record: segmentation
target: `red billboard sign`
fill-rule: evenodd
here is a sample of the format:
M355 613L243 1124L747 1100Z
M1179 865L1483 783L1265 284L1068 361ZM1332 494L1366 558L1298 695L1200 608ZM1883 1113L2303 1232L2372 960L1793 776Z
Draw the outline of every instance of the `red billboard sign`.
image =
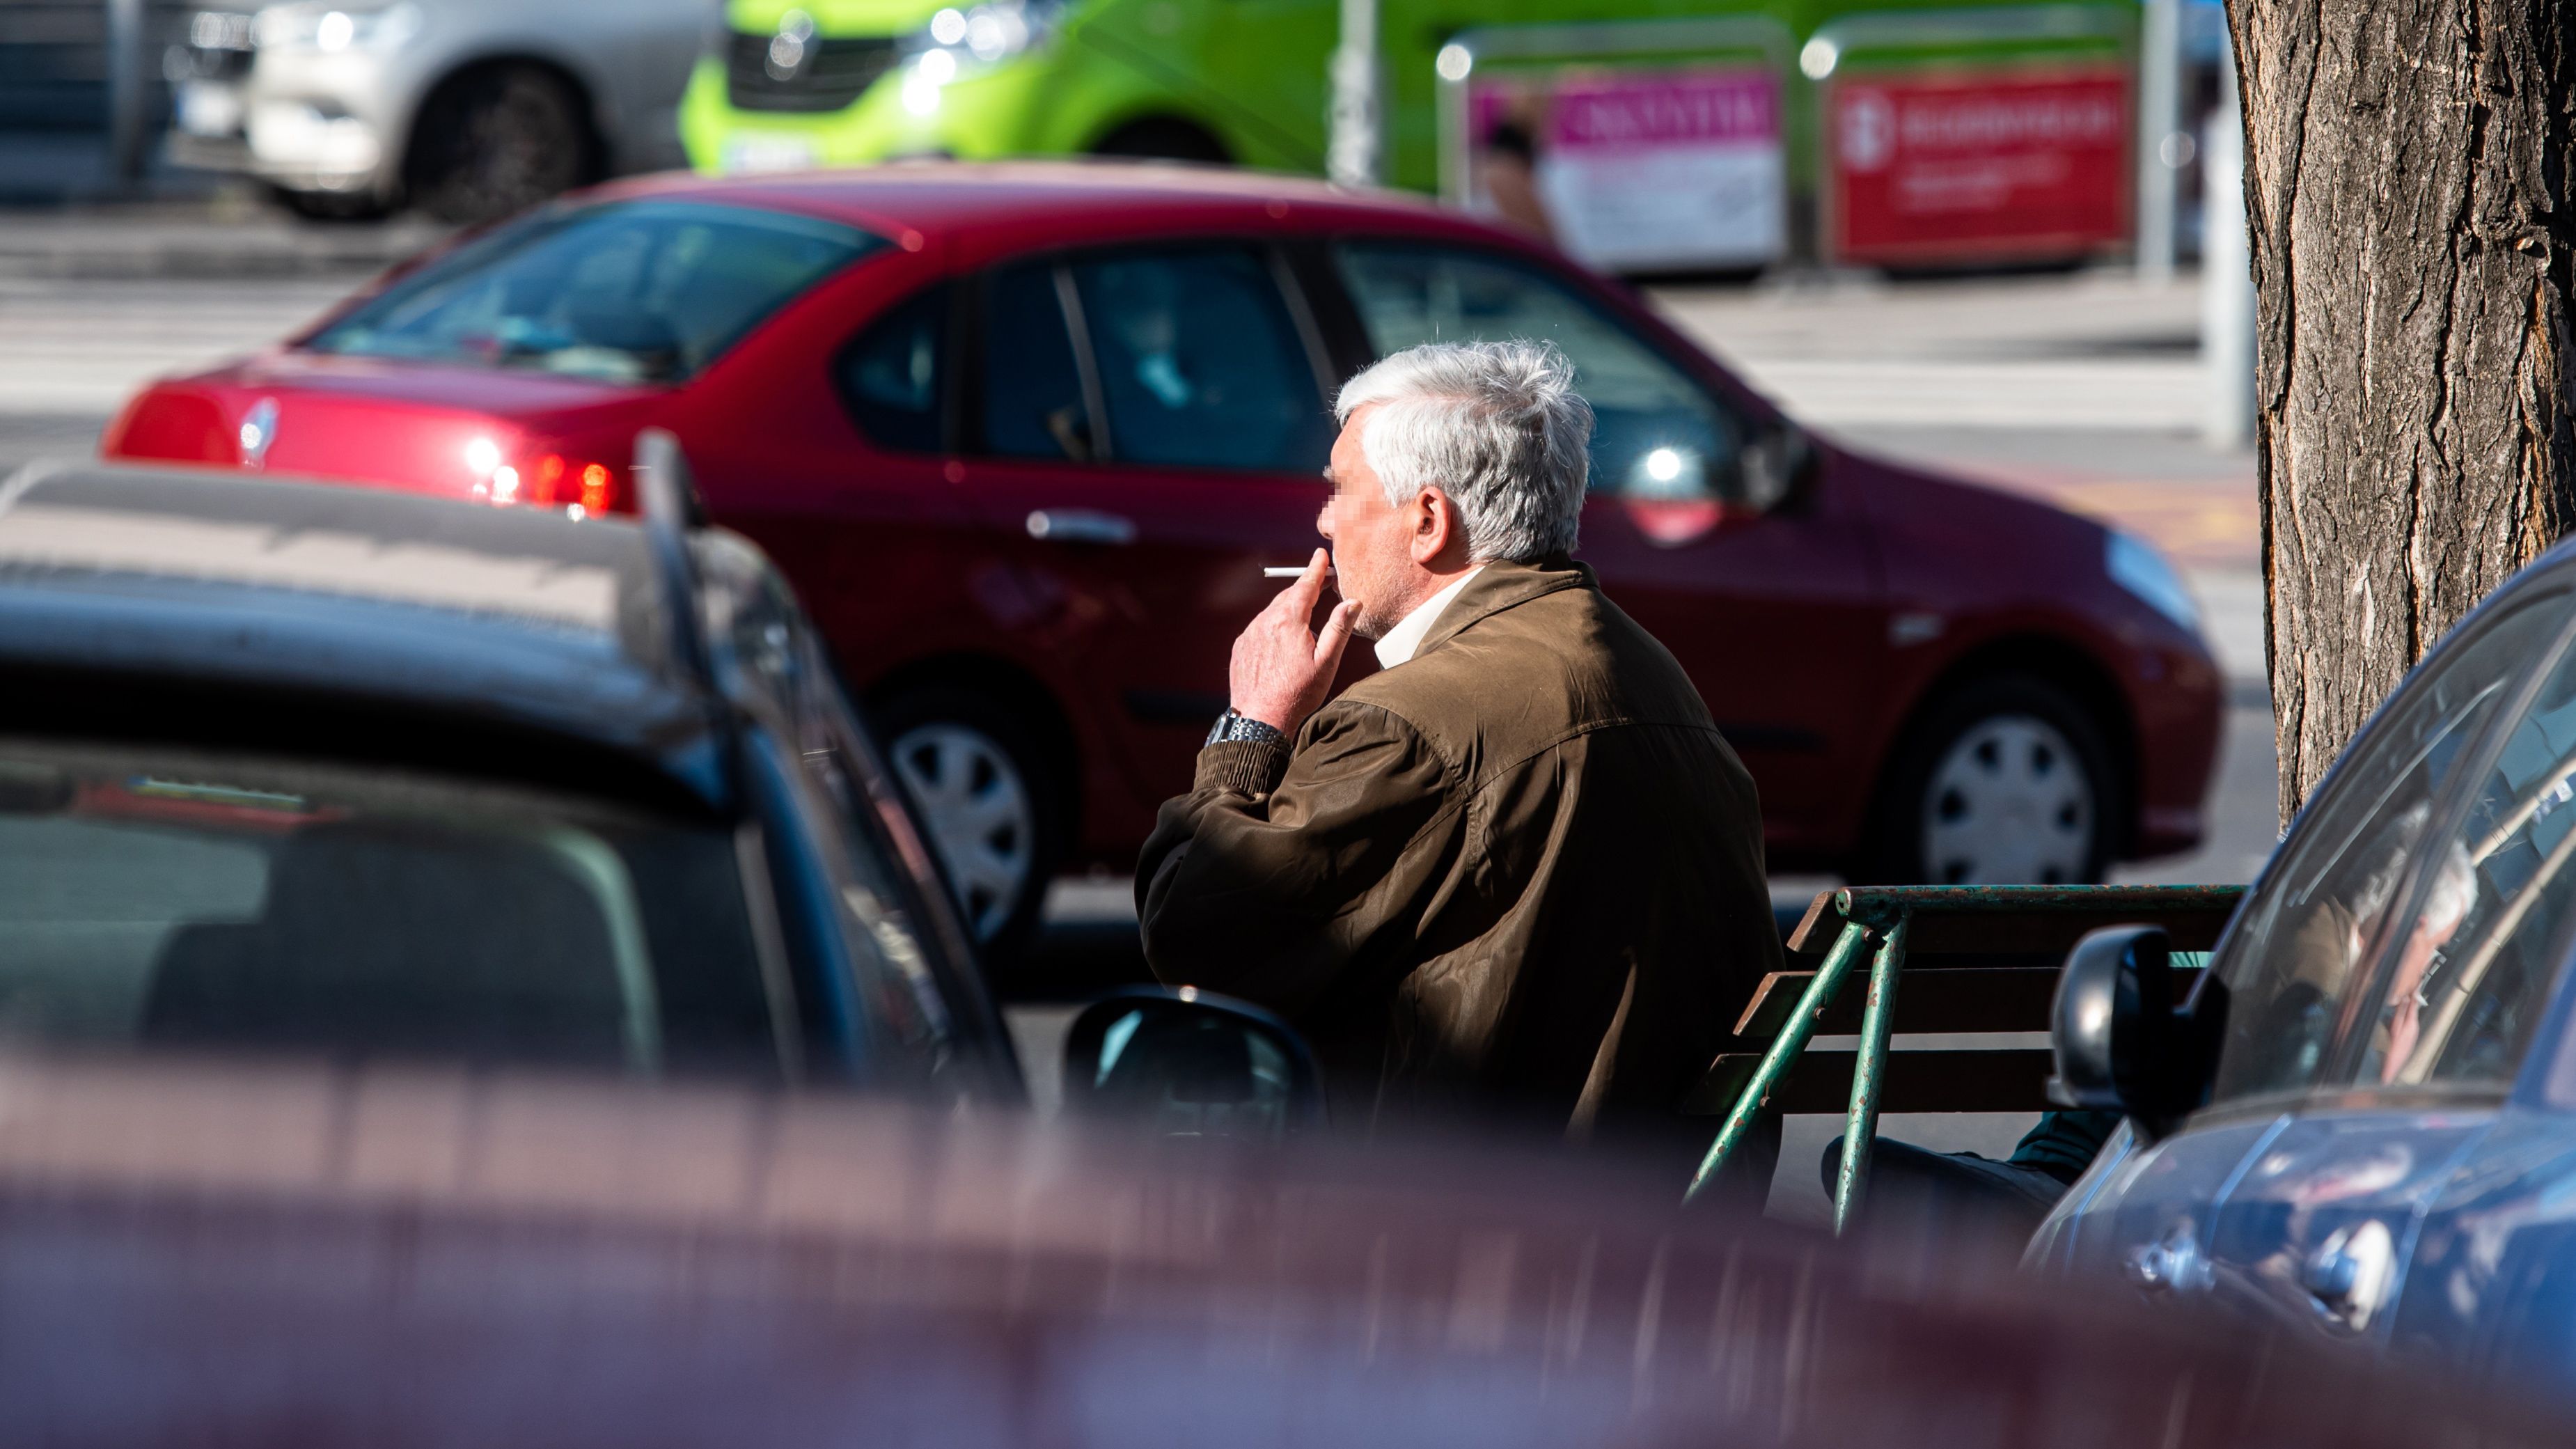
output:
M2077 255L2129 239L2130 80L2124 68L2104 68L1851 78L1834 83L1828 103L1828 233L1836 259L1850 261L1960 261Z

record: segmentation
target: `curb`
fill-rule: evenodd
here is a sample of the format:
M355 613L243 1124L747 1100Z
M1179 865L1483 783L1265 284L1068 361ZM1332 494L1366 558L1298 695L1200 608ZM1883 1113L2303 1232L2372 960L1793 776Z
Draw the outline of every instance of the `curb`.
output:
M454 229L424 222L301 225L278 221L237 224L116 217L0 217L0 279L79 281L172 279L197 280L315 278L357 278L374 274L448 238Z

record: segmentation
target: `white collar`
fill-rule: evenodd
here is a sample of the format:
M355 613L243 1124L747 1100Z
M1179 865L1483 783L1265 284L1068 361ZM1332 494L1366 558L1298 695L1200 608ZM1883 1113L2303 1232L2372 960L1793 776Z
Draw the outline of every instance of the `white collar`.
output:
M1391 668L1411 660L1443 610L1481 570L1484 565L1477 564L1421 604L1374 643L1374 650L1382 668Z

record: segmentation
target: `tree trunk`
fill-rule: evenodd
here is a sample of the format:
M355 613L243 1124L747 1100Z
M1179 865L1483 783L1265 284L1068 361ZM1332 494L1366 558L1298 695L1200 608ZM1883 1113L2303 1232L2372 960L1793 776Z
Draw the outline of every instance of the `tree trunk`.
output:
M2483 596L2576 522L2576 436L2571 436L2571 23L2576 0L2234 0L2230 8L2247 135L2246 194L2258 320L2257 423L2268 643L2285 821L2402 674Z

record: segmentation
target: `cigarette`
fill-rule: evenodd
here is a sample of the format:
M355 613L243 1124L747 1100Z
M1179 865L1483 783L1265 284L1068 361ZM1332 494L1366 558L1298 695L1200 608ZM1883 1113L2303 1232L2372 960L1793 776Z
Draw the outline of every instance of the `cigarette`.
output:
M1266 579L1291 579L1301 577L1306 571L1306 565L1288 567L1268 566L1263 569L1263 574ZM1325 572L1328 577L1334 572L1328 564Z

